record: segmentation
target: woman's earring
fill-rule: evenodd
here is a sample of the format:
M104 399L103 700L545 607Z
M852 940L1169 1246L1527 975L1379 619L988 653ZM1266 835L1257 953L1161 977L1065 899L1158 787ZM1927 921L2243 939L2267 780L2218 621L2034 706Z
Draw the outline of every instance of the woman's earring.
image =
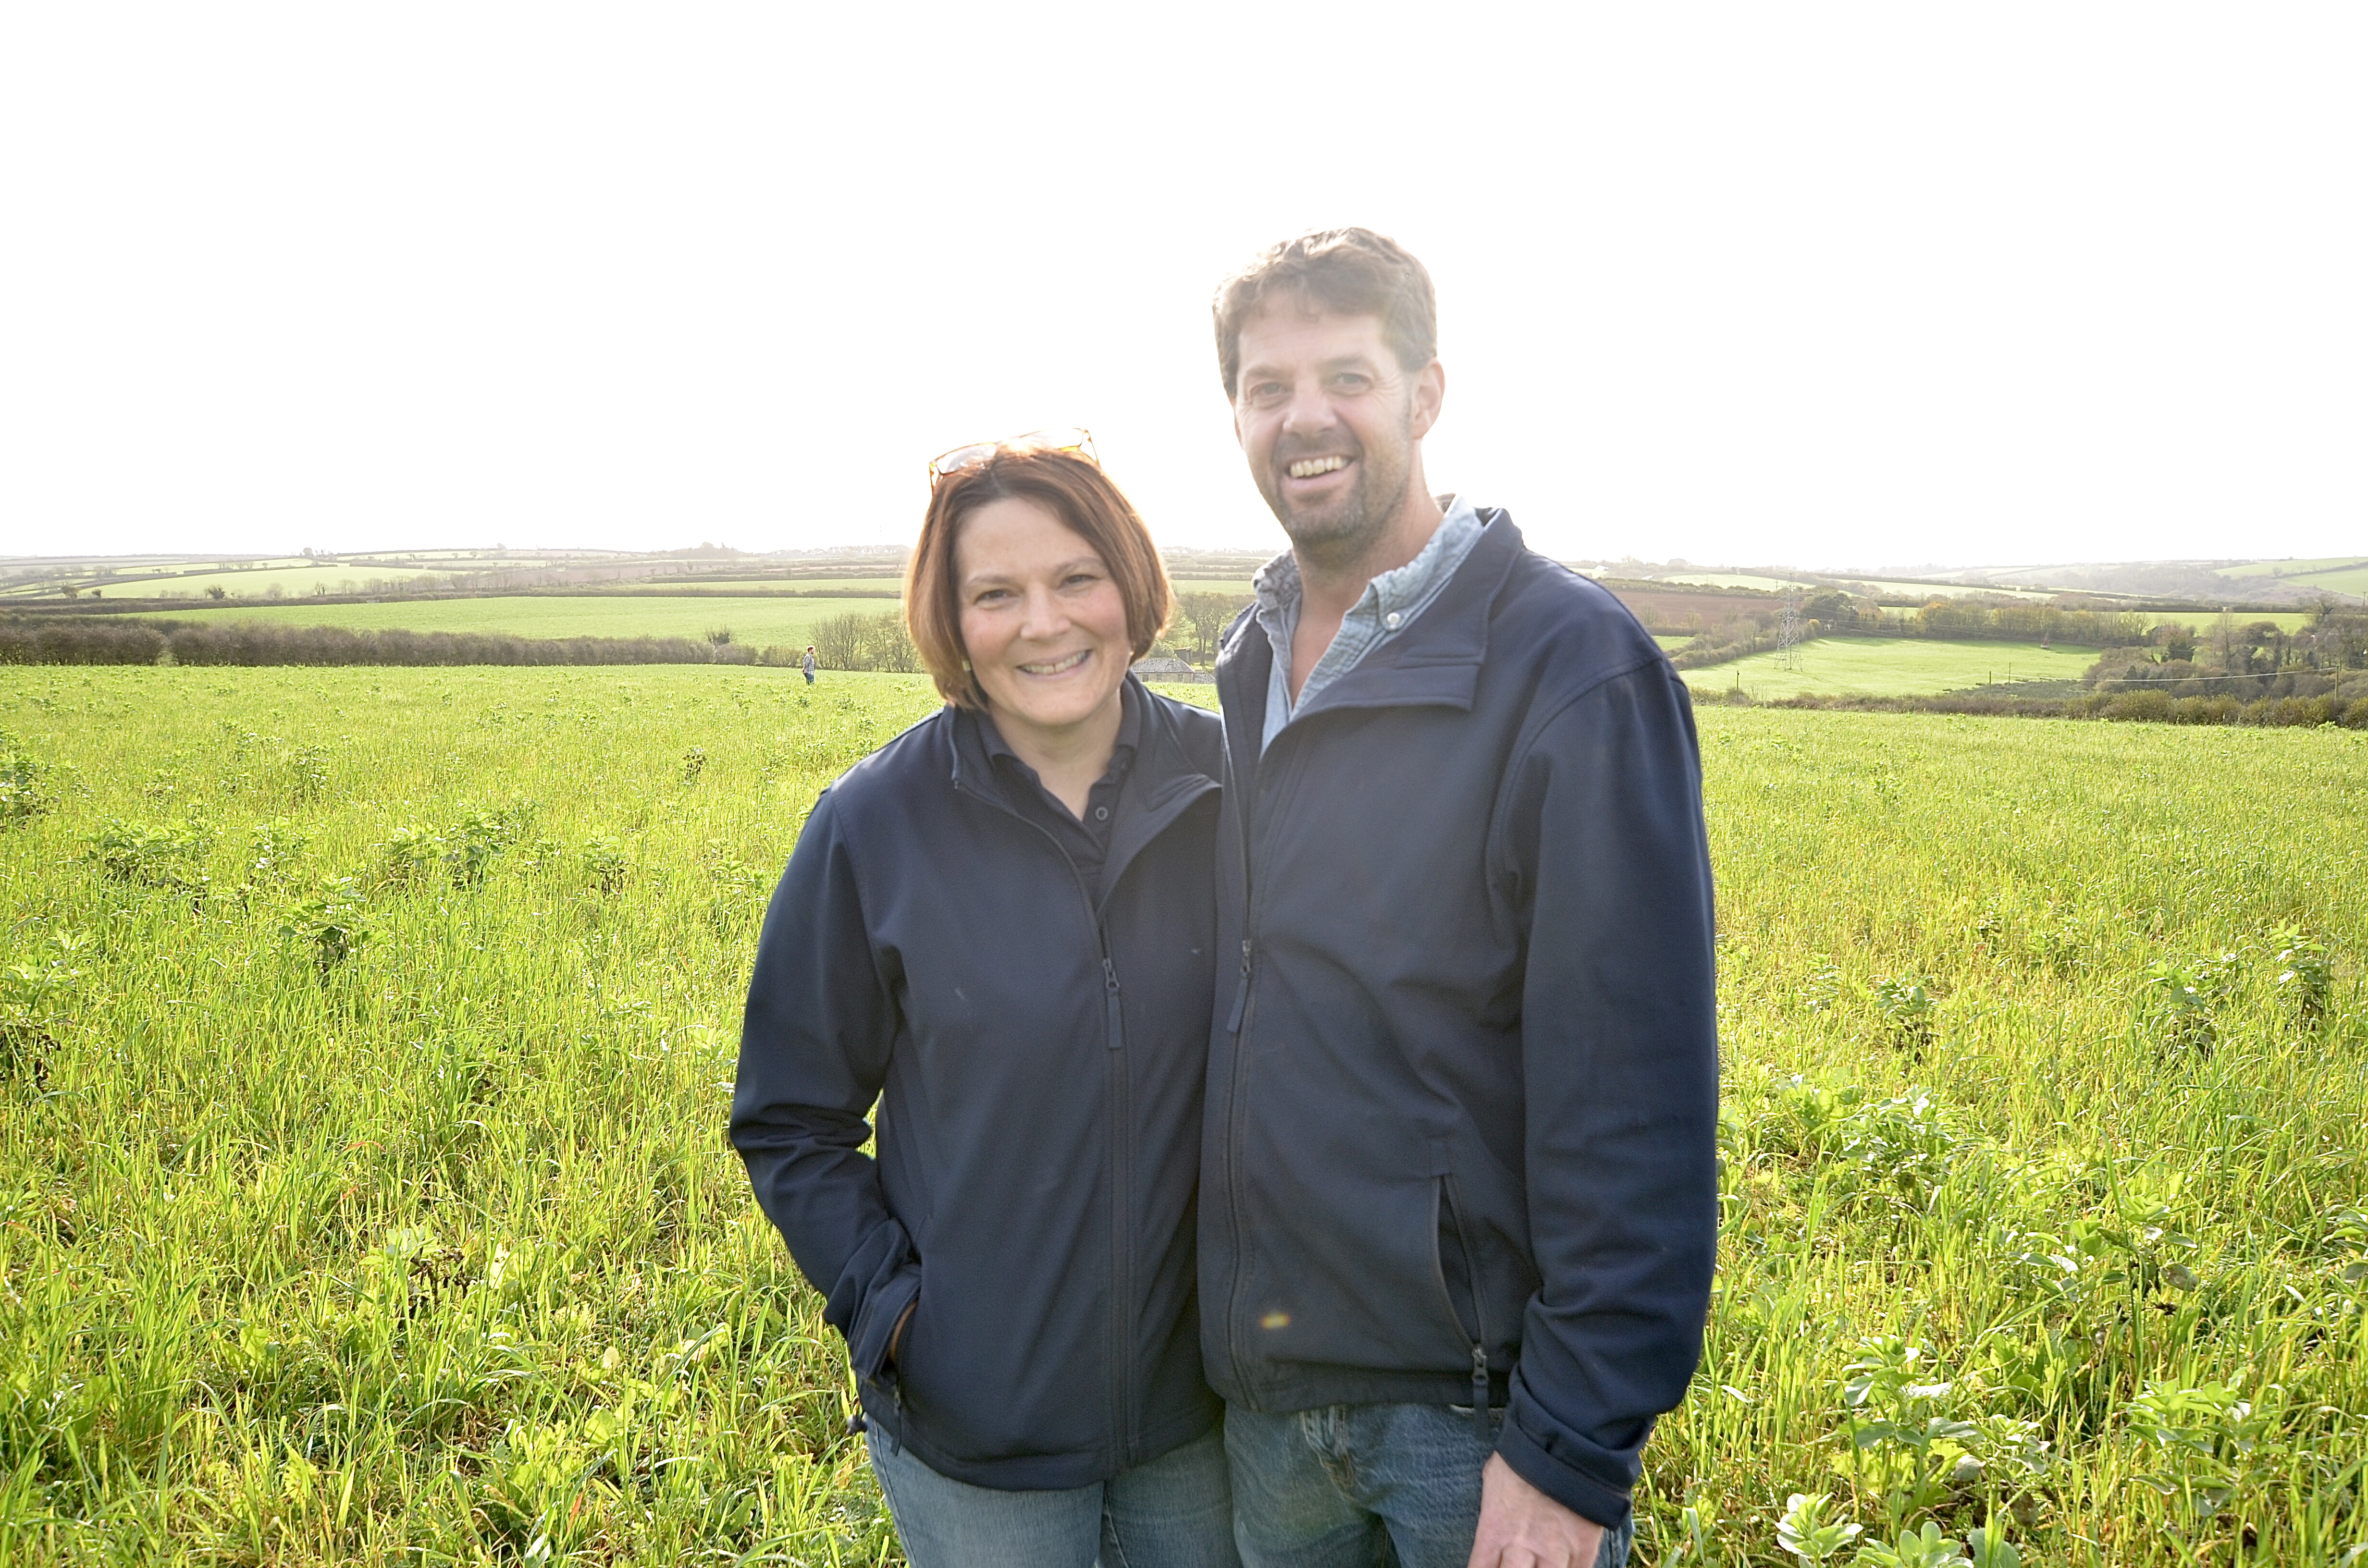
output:
M962 662L962 668L966 671L972 670L972 664L969 659L965 658Z

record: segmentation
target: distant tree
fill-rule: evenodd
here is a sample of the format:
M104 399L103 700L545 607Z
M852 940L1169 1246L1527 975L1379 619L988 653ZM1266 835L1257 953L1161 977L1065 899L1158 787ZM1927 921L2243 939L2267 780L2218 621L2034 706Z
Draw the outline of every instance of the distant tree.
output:
M2240 634L2247 651L2248 669L2258 666L2272 672L2283 667L2288 639L2283 629L2273 622L2263 620L2245 627Z
M1215 658L1224 630L1249 601L1249 597L1203 589L1178 594L1176 618L1169 633L1170 640L1185 657L1205 664Z
M1838 590L1820 594L1809 599L1803 608L1804 614L1827 628L1853 626L1857 623L1859 612L1850 595Z
M223 585L218 584L207 585L206 593L209 597L215 600L224 600L227 597L227 590Z
M908 672L917 670L921 665L900 611L891 610L869 615L858 612L825 618L816 622L812 634L820 665L831 669Z

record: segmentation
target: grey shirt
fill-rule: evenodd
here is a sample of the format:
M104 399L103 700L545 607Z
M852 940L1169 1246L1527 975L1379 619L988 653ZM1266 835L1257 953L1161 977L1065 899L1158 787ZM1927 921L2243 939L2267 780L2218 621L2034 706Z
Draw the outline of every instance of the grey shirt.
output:
M1288 551L1267 563L1254 578L1258 622L1267 634L1274 653L1261 744L1261 752L1301 707L1353 668L1372 650L1402 632L1441 592L1480 537L1483 526L1474 506L1459 494L1439 498L1445 515L1430 540L1409 563L1372 578L1307 678L1294 703L1289 686L1292 642L1303 597L1303 585L1294 556Z

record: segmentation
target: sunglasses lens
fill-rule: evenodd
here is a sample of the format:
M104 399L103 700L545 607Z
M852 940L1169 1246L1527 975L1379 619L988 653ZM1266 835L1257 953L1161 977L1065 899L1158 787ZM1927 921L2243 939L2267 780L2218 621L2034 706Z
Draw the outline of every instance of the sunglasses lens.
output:
M1064 451L1080 453L1099 467L1099 458L1088 432L1081 428L1068 427L1032 432L1000 442L979 443L954 449L933 460L928 467L933 479L940 479L989 460L999 451Z
M929 471L935 475L943 477L979 464L992 456L997 449L996 443L976 443L951 450L932 461Z

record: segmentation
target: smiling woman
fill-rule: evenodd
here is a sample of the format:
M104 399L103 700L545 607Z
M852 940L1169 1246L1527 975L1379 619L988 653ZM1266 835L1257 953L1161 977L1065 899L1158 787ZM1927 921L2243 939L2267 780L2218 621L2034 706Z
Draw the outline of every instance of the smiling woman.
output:
M913 639L949 705L841 777L814 805L768 915L749 995L731 1129L758 1198L847 1339L870 1427L870 1457L914 1568L986 1568L1123 1559L1140 1568L1236 1568L1224 1448L1192 1327L1200 1118L1215 971L1214 842L1222 728L1214 717L1148 692L1128 671L1166 623L1172 595L1146 528L1121 493L1082 449L1020 441L960 453L963 465L937 476L905 597ZM876 1158L863 1150L876 1102Z
M905 604L914 639L942 693L957 706L989 710L1001 737L1073 812L1109 762L1121 723L1120 690L1129 664L1147 652L1172 613L1173 595L1149 531L1132 505L1085 449L1020 446L993 449L993 455L939 477L910 565Z
M1082 815L1088 789L1106 766L1116 741L1121 709L1120 687L1132 660L1126 602L1099 555L1052 511L1032 500L1014 496L990 501L972 514L954 548L955 585L966 664L993 710L1003 737L1073 813Z

